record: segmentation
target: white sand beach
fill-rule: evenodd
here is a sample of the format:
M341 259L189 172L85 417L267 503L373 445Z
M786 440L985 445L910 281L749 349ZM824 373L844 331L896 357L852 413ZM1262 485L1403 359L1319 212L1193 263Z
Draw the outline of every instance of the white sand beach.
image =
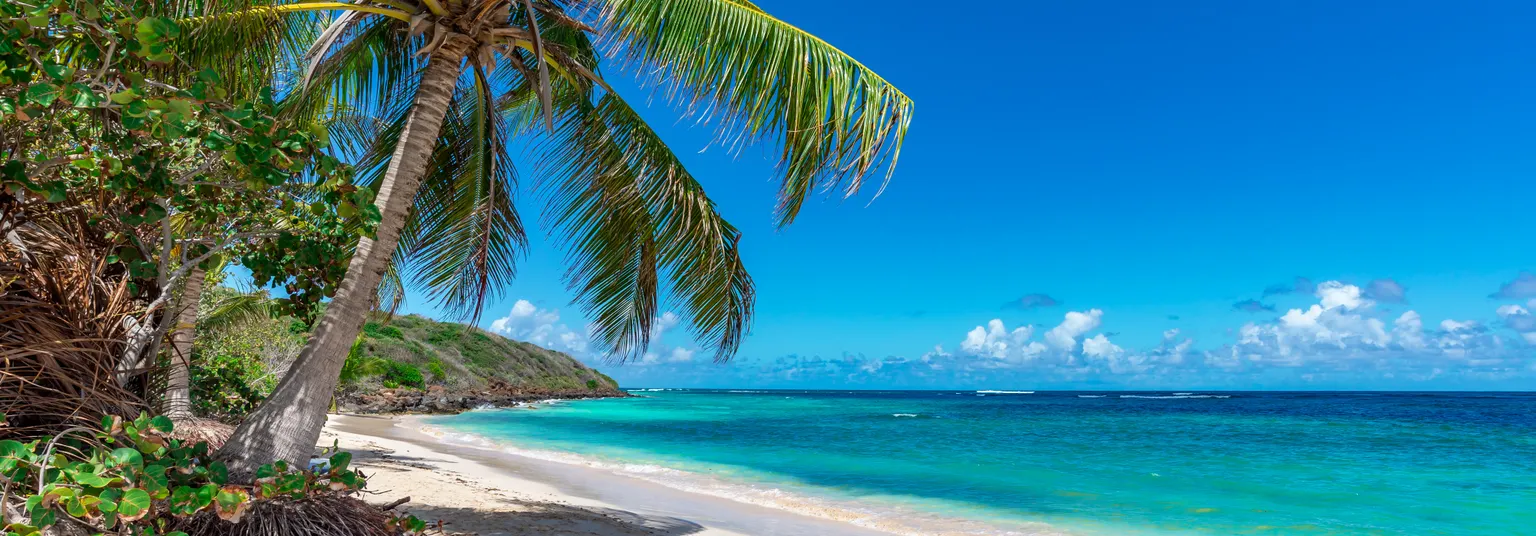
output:
M320 440L323 447L336 442L354 455L354 464L369 476L367 502L385 505L407 496L411 500L397 508L432 523L443 521L445 533L482 535L699 536L889 536L884 532L683 491L604 471L528 458L445 442L424 433L406 417L332 415Z

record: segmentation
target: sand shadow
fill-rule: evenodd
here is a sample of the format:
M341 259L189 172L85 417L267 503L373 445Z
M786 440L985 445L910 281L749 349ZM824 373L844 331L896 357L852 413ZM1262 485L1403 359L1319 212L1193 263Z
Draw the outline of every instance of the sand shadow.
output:
M578 507L554 503L517 501L520 511L496 511L406 504L398 508L433 524L440 519L452 520L443 528L447 534L472 533L482 536L565 535L578 536L684 536L701 532L705 528L691 521L675 517L646 515L610 508Z

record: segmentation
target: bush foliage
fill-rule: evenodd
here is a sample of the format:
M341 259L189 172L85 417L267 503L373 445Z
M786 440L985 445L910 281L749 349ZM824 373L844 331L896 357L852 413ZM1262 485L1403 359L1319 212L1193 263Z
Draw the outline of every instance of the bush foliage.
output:
M418 388L424 388L425 381L419 369L411 365L394 361L387 361L387 368L383 380L386 387L393 387L398 386Z
M284 461L260 467L251 484L234 483L223 463L209 460L209 447L204 441L189 445L171 437L173 425L169 418L142 415L130 421L114 416L104 418L99 431L76 427L56 437L24 443L13 440L0 441L0 479L13 496L23 502L25 517L2 527L4 536L35 536L50 527L66 524L94 533L113 532L144 536L161 534L187 536L165 530L172 518L186 518L205 511L212 511L222 520L238 523L253 502L267 500L299 500L322 495L356 493L365 487L365 478L350 468L351 454L334 451L324 465L312 470L288 467ZM391 519L392 526L409 533L421 533L426 524L413 517Z

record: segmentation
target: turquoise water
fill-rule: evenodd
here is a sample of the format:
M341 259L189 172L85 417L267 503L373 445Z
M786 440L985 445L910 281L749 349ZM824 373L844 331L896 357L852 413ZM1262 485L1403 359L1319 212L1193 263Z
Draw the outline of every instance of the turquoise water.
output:
M428 420L430 426L487 440L518 453L595 466L681 488L912 534L1383 534L1536 534L1536 394L1366 393L979 393L974 391L866 392L667 390L636 392L644 398L559 403L534 409L487 410Z

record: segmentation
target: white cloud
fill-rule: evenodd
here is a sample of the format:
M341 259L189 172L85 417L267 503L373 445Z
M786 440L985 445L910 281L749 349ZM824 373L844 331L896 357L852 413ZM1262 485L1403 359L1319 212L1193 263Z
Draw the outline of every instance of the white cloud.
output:
M992 319L985 328L978 326L969 332L961 344L961 350L971 355L984 356L996 359L1022 358L1026 359L1038 353L1029 351L1031 344L1028 340L1033 335L1034 326L1027 325L1008 331L1001 319Z
M1118 355L1124 352L1122 348L1114 344L1103 334L1099 334L1093 337L1083 340L1083 354L1088 356L1106 358Z
M1417 312L1411 310L1405 312L1394 321L1393 335L1400 346L1412 350L1422 349L1426 346L1422 319Z
M1058 349L1065 351L1072 351L1076 346L1078 337L1100 326L1103 314L1102 310L1092 309L1086 312L1067 312L1062 323L1048 331L1044 336L1046 342Z
M1244 326L1239 344L1251 346L1255 349L1268 349L1274 352L1258 352L1258 356L1271 355L1288 364L1297 365L1306 358L1291 356L1296 349L1310 350L1319 345L1340 348L1362 345L1379 348L1387 346L1393 337L1386 331L1385 323L1379 319L1365 316L1364 311L1372 306L1373 302L1362 297L1361 288L1336 281L1328 281L1318 285L1315 294L1320 302L1305 309L1291 309L1279 319L1277 324L1262 325L1250 323Z
M519 299L506 316L495 320L491 323L490 331L513 339L520 340L555 350L576 354L584 353L588 347L588 336L571 330L567 325L560 323L559 311L540 309L527 300Z
M1521 334L1522 338L1528 341L1532 340L1532 334L1536 332L1536 315L1532 315L1527 308L1518 305L1504 305L1496 308L1496 313L1503 321L1505 326Z
M1441 329L1448 333L1454 333L1464 331L1474 331L1479 325L1474 321L1469 320L1465 321L1458 321L1451 319L1445 319L1440 324Z
M675 363L688 362L692 361L696 352L693 350L679 347L672 350L667 360L669 362Z
M650 336L653 341L657 341L667 332L673 329L679 325L681 320L679 315L671 311L667 311L656 317L653 321Z
M1328 281L1318 285L1316 295L1320 300L1320 305L1324 310L1342 307L1347 310L1351 310L1371 306L1373 302L1362 297L1362 291L1359 287L1352 285L1347 285L1337 281Z
M698 350L681 347L674 347L666 345L663 340L666 333L670 332L681 324L681 316L674 312L668 311L656 316L653 320L650 335L650 349L639 358L633 364L644 366L662 364L680 364L692 362Z

